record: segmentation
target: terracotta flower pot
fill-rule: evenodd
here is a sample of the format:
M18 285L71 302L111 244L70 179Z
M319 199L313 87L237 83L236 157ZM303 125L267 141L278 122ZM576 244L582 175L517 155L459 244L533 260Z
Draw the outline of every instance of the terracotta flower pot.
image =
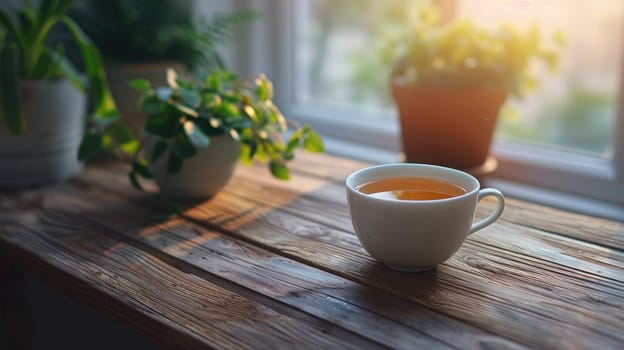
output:
M24 80L20 82L21 105L26 124L26 130L23 134L15 135L10 134L5 125L4 116L0 116L0 187L17 187L44 184L66 179L77 175L83 167L78 160L78 150L83 134L87 100L86 95L75 88L65 79L52 79L50 80Z
M499 111L506 98L506 93L501 90L495 90L484 87L444 88L425 87L392 82L392 93L399 110L403 150L407 162L436 164L461 169L466 169L481 166L487 159Z

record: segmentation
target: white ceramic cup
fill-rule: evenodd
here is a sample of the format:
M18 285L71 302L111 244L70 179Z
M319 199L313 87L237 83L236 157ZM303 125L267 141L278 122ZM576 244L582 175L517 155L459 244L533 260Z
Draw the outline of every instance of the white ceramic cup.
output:
M397 163L374 166L355 171L346 180L347 196L353 226L360 242L366 251L377 260L394 269L404 271L422 271L430 269L450 258L459 248L468 235L489 225L499 218L504 208L504 196L500 191L492 188L480 189L480 182L469 174L458 170L445 167L423 164ZM426 177L449 182L460 186L466 190L465 194L449 198L433 200L402 200L375 197L358 191L358 187L368 182L393 177ZM473 223L476 205L480 199L489 196L497 198L497 207L488 217Z

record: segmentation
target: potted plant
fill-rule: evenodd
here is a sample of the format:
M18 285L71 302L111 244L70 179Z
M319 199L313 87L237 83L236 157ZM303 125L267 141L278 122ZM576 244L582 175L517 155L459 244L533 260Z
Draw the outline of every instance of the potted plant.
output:
M549 69L555 69L558 57L556 52L541 45L538 28L534 25L524 33L508 25L503 25L497 30L489 31L468 20L457 20L444 24L439 23L439 14L434 7L424 7L421 12L416 28L412 28L407 35L391 46L390 53L395 62L391 80L393 96L399 111L403 149L406 161L437 164L464 169L473 169L482 165L486 162L498 115L502 105L510 95L521 96L536 85L536 78L529 74L529 65L534 61L542 61Z
M128 86L128 81L140 77L147 80L154 86L162 86L166 84L163 73L168 67L172 67L182 76L188 76L197 67L213 66L223 68L221 57L214 50L215 46L229 40L229 28L242 21L252 18L254 14L248 11L225 15L217 15L210 22L204 19L193 21L192 2L175 0L106 0L85 0L77 3L73 10L77 21L100 49L104 57L112 93L123 119L137 134L144 122L144 117L137 105L139 94Z
M131 85L142 93L140 105L147 117L144 129L145 134L141 147L132 157L132 169L128 175L134 187L142 189L139 178L153 178L166 196L176 199L194 199L210 197L227 183L238 160L248 162L254 159L266 163L275 178L287 180L290 176L286 162L294 158L294 150L301 145L307 151L320 152L324 150L321 139L308 125L301 127L287 121L272 101L273 93L272 83L262 74L253 81L242 81L230 70L214 70L201 75L197 80L186 80L179 77L172 68L167 73L167 87L155 89L144 79L132 80ZM289 124L294 127L287 140L282 135L289 130Z
M0 8L0 122L0 186L19 186L45 183L68 178L78 173L81 167L77 156L83 135L87 102L85 92L90 91L94 111L85 121L90 124L99 124L101 133L124 147L131 147L131 140L124 136L124 127L117 123L115 105L108 90L99 52L80 28L66 13L72 0L41 0L38 7L31 6L29 1L17 12L17 20L4 10ZM87 83L65 56L63 46L52 48L46 42L51 30L58 26L65 26L80 49L86 70Z

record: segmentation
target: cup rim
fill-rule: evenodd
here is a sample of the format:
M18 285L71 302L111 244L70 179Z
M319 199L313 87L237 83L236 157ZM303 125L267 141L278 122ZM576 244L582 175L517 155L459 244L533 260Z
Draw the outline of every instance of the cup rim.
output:
M345 183L346 186L349 191L362 198L379 201L383 201L397 203L409 203L411 206L419 203L426 204L450 202L473 195L480 190L480 182L475 177L468 173L457 169L436 165L421 163L386 163L384 164L374 165L359 169L353 172L346 178ZM389 167L425 168L434 169L451 173L468 178L472 182L476 185L473 189L461 195L440 199L418 200L411 200L384 198L374 197L363 193L357 190L351 183L355 180L352 179L360 174L382 168L391 168Z

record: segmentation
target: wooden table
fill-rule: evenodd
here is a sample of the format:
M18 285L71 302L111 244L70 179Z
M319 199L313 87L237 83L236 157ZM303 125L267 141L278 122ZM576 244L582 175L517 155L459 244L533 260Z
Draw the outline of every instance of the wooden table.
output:
M375 261L359 246L350 222L343 183L347 174L365 164L336 157L302 154L292 164L293 178L289 183L272 179L265 167L239 167L229 185L211 200L185 208L183 217L156 225L153 221L150 196L136 191L129 186L123 165L111 162L90 165L79 179L36 191L0 194L0 252L18 267L38 276L65 293L130 326L159 345L178 348L383 348L422 349L441 348L553 348L624 349L624 224L557 210L509 198L501 220L469 238L455 256L434 270L423 273L402 273L389 270ZM494 203L481 203L478 216L484 216Z

